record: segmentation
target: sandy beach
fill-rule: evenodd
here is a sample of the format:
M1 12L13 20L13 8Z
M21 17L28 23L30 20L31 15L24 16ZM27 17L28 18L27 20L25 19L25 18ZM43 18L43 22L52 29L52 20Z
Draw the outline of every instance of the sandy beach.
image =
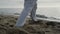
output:
M9 15L11 16L4 16L0 15L0 34L56 34L53 32L55 31L51 29L53 28L47 26L46 24L43 24L47 21L42 21L34 22L30 19L27 19L25 25L21 28L19 28L15 27L16 22L18 17L14 16Z

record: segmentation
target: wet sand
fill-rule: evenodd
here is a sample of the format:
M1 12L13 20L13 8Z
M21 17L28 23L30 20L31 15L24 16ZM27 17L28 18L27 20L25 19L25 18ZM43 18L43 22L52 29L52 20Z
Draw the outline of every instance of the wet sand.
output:
M20 28L15 27L16 22L18 17L14 16L4 16L0 15L0 34L55 34L52 29L53 28L49 27L45 24L43 23L46 21L42 21L34 22L30 19L27 18L26 22L24 26Z

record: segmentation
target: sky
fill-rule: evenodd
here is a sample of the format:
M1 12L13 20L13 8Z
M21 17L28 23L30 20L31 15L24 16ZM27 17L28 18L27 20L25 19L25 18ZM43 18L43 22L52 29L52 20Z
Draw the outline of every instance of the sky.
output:
M24 0L0 0L0 8L23 8ZM38 0L37 3L39 8L42 7L60 7L60 0Z
M19 8L23 6L21 5L25 2L24 1L20 0L0 0L0 8Z

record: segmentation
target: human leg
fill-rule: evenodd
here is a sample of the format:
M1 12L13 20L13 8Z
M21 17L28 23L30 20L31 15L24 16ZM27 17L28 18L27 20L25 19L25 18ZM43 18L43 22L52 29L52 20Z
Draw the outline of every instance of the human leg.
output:
M36 1L31 0L27 1L29 0L26 0L24 6L24 8L22 12L17 21L16 26L16 27L20 27L24 26L25 22L24 22L28 14L29 13L30 13L33 8L35 3L34 2Z
M37 21L36 16L37 4L37 2L34 6L34 7L31 12L31 15L30 16L33 21Z

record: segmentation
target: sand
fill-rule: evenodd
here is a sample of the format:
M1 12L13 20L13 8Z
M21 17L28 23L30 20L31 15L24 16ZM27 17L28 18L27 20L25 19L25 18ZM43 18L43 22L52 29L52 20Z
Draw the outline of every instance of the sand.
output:
M20 28L19 26L19 28L15 27L16 22L18 17L14 16L4 16L0 15L0 34L55 34L55 32L53 32L52 28L47 26L44 22L46 21L41 21L35 22L30 19L27 18L26 22L24 26Z

